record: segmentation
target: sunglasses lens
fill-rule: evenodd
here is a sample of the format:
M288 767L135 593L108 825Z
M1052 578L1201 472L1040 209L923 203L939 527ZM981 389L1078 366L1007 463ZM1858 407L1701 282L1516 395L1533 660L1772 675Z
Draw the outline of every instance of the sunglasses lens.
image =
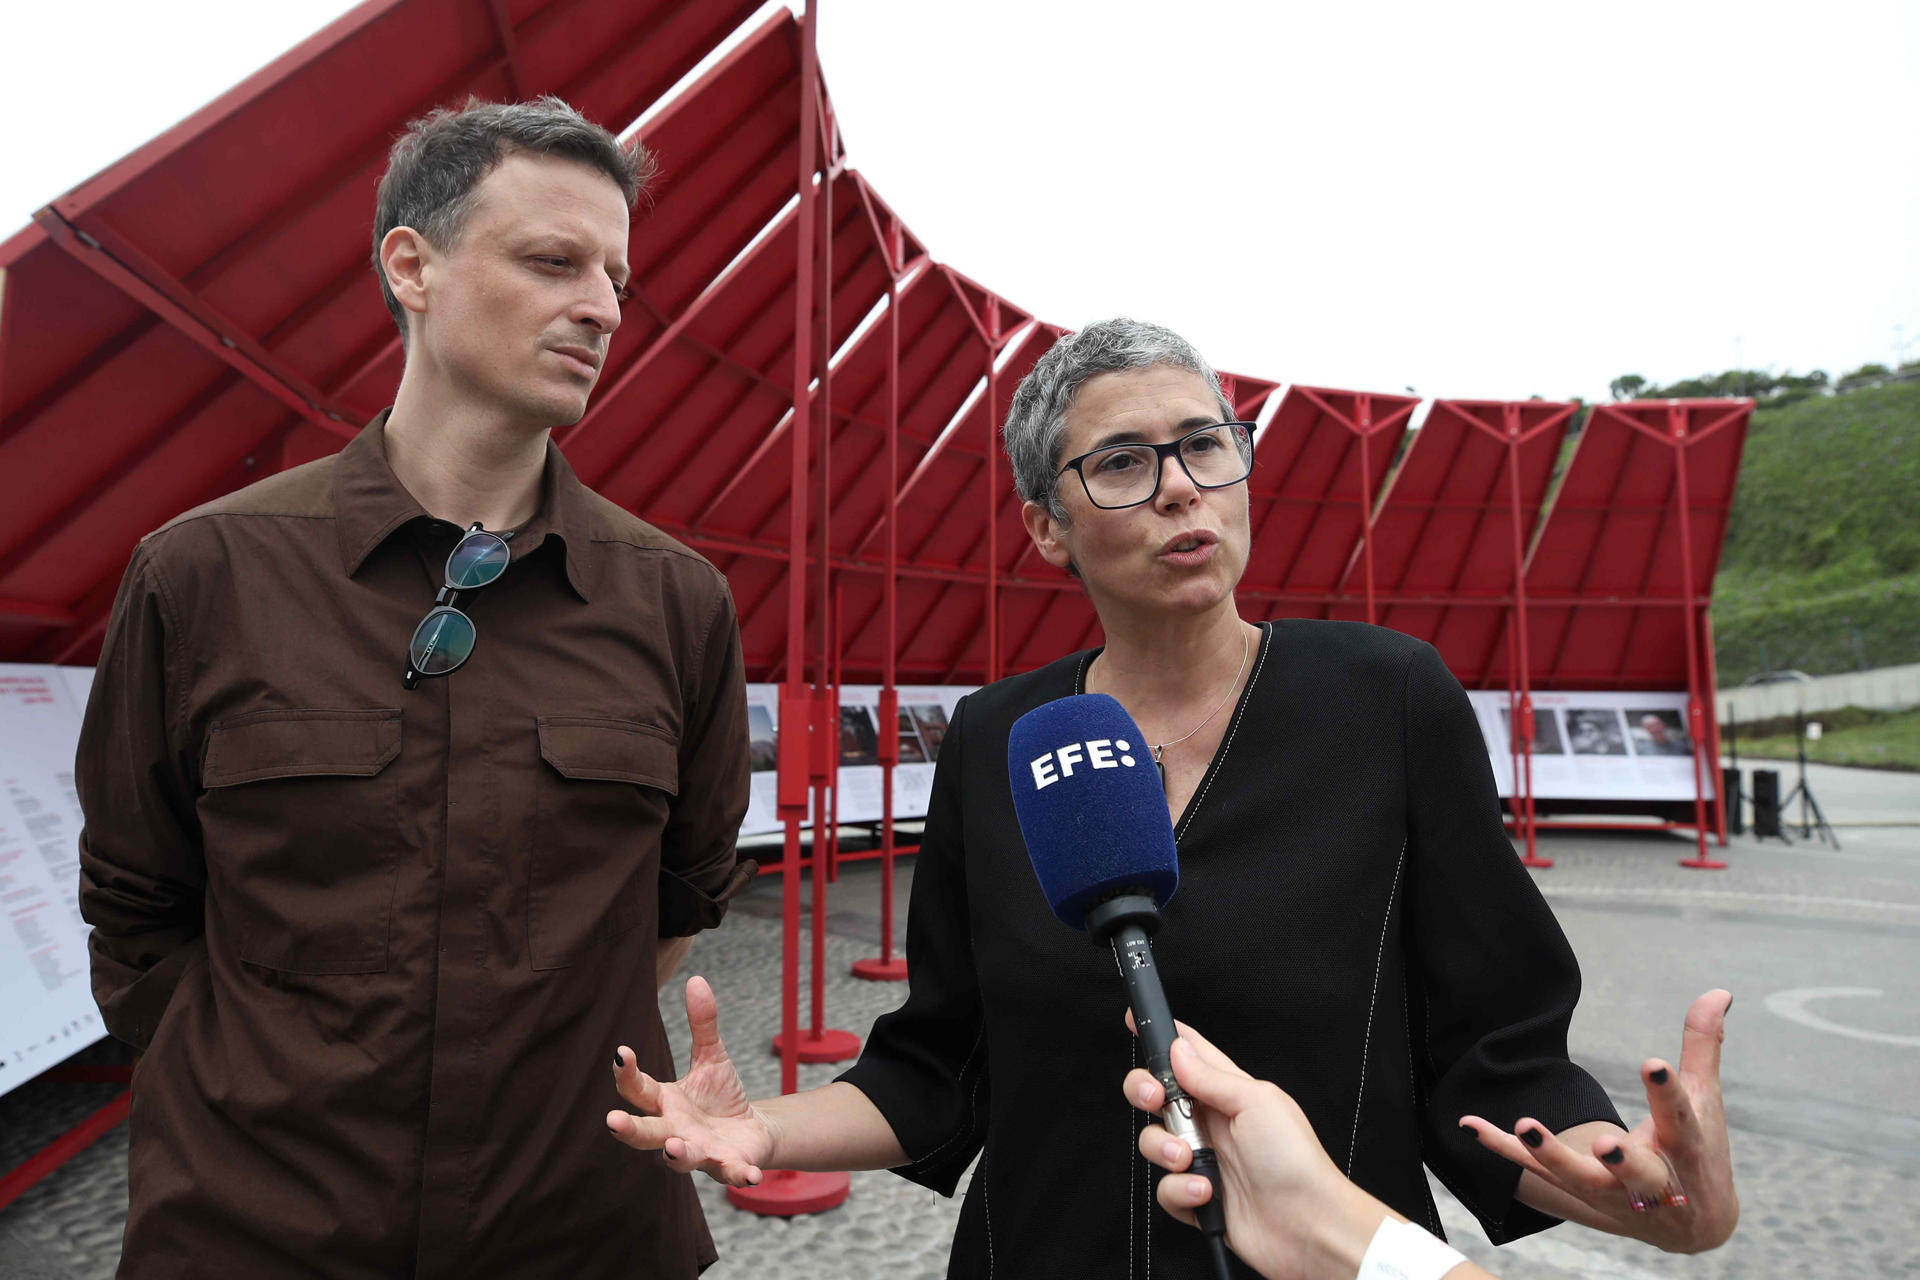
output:
M423 676L437 676L447 674L462 665L471 655L476 639L475 627L466 615L453 608L439 607L430 612L417 628L410 643L409 658L413 668Z
M498 578L510 562L510 551L505 541L490 533L477 532L466 535L449 556L446 571L448 585L460 590L473 590L488 585Z

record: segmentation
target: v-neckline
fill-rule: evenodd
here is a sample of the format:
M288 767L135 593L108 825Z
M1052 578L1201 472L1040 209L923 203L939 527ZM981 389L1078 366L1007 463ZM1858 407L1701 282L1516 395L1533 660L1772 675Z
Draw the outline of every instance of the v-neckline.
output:
M1261 644L1252 659L1252 670L1235 703L1234 709L1221 740L1193 792L1188 798L1174 826L1176 842L1183 836L1215 777L1223 765L1260 676L1274 636L1274 628L1271 622L1256 623L1262 634ZM1078 695L1086 693L1085 678L1092 661L1105 651L1102 646L1085 652L1076 668L1073 683L1073 693Z

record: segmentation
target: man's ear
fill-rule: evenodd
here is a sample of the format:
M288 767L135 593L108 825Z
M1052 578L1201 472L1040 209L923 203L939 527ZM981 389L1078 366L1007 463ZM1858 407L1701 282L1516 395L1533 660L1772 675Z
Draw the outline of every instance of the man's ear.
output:
M427 273L434 257L434 249L416 229L406 226L396 226L381 241L379 259L388 285L401 307L414 314L423 315L427 312Z
M1062 539L1066 527L1057 520L1045 504L1028 501L1023 503L1021 513L1023 523L1038 552L1049 564L1064 571L1070 571L1071 552Z

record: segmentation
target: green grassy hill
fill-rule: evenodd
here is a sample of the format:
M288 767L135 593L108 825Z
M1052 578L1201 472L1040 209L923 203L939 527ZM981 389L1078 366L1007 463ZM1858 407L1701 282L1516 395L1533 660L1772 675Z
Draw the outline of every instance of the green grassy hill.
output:
M1920 660L1920 381L1799 400L1785 407L1758 409L1752 421L1712 608L1720 683L1725 688L1762 669L1798 668L1813 675Z

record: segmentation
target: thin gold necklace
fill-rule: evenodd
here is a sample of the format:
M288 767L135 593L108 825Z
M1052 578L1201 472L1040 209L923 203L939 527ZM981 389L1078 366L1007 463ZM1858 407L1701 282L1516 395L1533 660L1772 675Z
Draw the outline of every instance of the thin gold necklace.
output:
M1206 726L1231 699L1244 672L1250 651L1250 636L1243 623L1243 656L1239 667L1223 698L1208 714L1205 718L1184 736L1151 747L1154 762L1164 789L1166 784L1163 756L1164 748L1185 742Z

